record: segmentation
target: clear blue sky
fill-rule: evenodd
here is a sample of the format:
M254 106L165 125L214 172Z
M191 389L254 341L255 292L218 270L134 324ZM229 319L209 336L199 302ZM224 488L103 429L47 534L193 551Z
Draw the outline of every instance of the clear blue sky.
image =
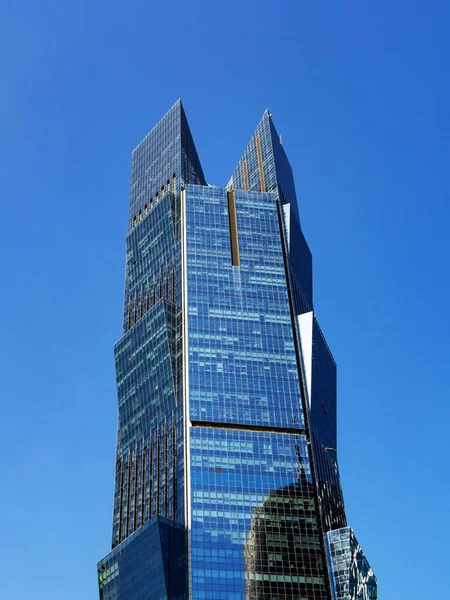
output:
M182 98L208 181L224 186L266 106L271 111L294 170L303 227L314 256L315 310L339 367L339 455L348 518L377 574L381 600L446 598L449 525L449 365L450 87L448 74L450 2L442 0L287 1L242 0L181 2L50 0L0 3L0 179L1 183L0 250L3 265L0 315L1 415L1 496L0 598L10 600L96 600L96 560L109 551L117 409L112 347L120 335L131 150L178 97Z

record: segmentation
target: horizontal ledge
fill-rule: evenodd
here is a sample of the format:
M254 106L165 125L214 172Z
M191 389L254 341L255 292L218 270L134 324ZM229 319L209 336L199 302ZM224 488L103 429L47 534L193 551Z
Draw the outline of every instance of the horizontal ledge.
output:
M189 424L193 427L213 428L222 429L262 432L270 433L274 433L302 435L306 435L306 429L301 428L287 427L265 426L259 425L239 424L218 422L202 421L192 420Z

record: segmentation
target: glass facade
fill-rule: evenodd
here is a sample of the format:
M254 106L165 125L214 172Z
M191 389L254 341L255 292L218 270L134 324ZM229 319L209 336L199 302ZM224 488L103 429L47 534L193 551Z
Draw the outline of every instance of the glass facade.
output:
M306 435L300 435L199 426L191 429L190 441L191 451L191 581L189 598L240 599L247 598L269 599L277 598L329 598L326 563L324 559L320 528L308 455Z
M182 600L184 596L185 581L184 542L185 538L184 527L157 516L149 521L101 560L98 564L98 576L100 596L100 600Z
M185 264L188 310L189 418L194 421L257 425L269 427L304 428L304 419L282 247L276 196L270 193L247 192L238 190L234 192L240 260L240 266L232 266L227 191L219 188L194 186L187 186L185 193L186 235L186 257Z
M119 410L111 553L98 563L100 600L188 599L241 600L325 600L337 593L328 535L335 530L342 531L347 525L338 469L336 435L336 366L313 312L312 257L300 225L292 171L269 113L265 112L226 188L211 187L206 181L180 100L133 151L122 336L114 347Z
M373 572L354 534L353 530L349 527L345 527L338 530L328 532L326 536L327 558L329 567L332 591L332 600L377 600L377 583Z

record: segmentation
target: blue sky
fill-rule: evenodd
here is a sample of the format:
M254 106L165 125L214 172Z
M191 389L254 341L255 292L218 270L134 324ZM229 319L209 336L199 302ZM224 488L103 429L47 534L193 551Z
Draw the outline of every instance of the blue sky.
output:
M43 0L39 2L0 2L0 68L1 182L0 251L3 262L0 320L2 397L0 421L2 545L0 551L0 597L10 600L93 600L97 598L96 561L109 551L117 411L112 348L120 333L131 150L178 97L182 97L207 180L224 186L266 106L270 109L294 170L302 224L314 256L315 310L339 367L339 455L348 518L376 572L382 600L445 598L450 509L448 444L449 400L449 206L450 86L448 76L450 3L439 0L317 1L254 0L170 3Z

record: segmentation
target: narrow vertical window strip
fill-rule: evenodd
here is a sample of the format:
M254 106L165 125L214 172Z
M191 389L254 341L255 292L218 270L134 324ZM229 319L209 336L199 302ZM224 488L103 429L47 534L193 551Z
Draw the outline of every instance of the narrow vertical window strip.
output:
M149 445L149 518L153 518L153 509L154 505L153 500L153 487L154 465L154 454L153 445L154 443L151 432L150 434Z
M256 144L258 160L260 179L261 186L261 190L262 192L266 192L264 176L263 165L261 149L260 138L258 135L256 138Z
M166 294L165 296L167 300L170 300L170 280L169 263L166 263Z
M175 418L172 413L172 481L173 485L172 492L172 516L173 520L177 520L177 489L176 464L177 450L176 445L177 441L176 436L176 427Z
M129 533L130 510L131 488L131 455L129 451L128 455L128 459L127 488L126 511L126 521L125 534L125 538L128 537Z
M187 130L186 132L186 146L185 165L185 173L186 183L188 184L190 183L189 174L189 140Z
M143 446L142 451L142 462L141 485L141 526L143 525L145 518L145 510L146 488L146 455L147 449L143 441L142 446Z
M123 462L123 458L118 458L119 463L120 467L120 488L119 511L118 527L117 536L117 542L120 544L122 540L122 531L123 509L123 501L124 485Z
M176 304L176 273L175 258L173 258L172 261L172 302Z
M249 188L248 176L247 163L245 159L244 158L243 163L243 167L244 185L244 187L248 192Z
M168 427L167 422L165 422L164 433L165 437L164 442L164 466L165 478L164 501L164 510L163 515L167 518L169 518L168 510L169 502L168 498L169 496L169 469L168 446Z
M130 296L128 299L128 331L131 327L132 323L132 301Z
M227 193L229 221L230 237L231 252L232 264L234 266L240 266L240 261L238 240L238 236L236 216L235 195L233 190L229 190Z
M138 472L139 464L139 457L138 446L136 443L135 450L135 461L134 484L134 506L133 531L136 531L138 524L137 517L138 519L138 480L139 470Z
M161 434L159 430L157 431L156 450L156 499L155 506L157 514L161 514Z

